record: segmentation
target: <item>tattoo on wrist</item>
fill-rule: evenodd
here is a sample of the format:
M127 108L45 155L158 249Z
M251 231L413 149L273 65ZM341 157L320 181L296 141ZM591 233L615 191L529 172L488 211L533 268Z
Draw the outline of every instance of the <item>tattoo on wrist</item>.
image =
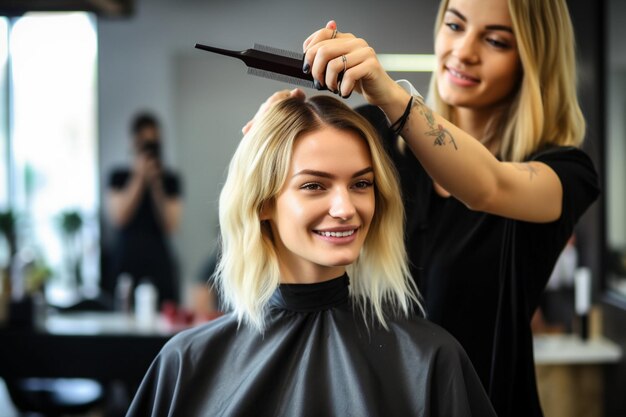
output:
M430 129L424 133L428 136L434 136L434 146L444 146L451 143L456 151L458 148L455 140L451 133L440 124L436 123L436 121L433 113L424 103L422 98L421 103L417 103L417 105L420 105L420 113L425 119Z
M412 109L416 107L419 108L418 112L424 117L430 129L424 132L425 135L434 137L434 146L444 146L448 144L452 144L455 150L459 150L455 140L451 133L440 124L437 124L433 113L425 104L423 97L419 96L413 96Z

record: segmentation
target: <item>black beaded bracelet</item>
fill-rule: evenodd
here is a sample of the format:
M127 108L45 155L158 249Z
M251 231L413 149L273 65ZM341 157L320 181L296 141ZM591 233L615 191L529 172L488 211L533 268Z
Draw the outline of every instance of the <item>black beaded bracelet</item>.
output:
M391 129L396 136L400 134L404 127L408 119L412 106L413 100L413 96L411 96L409 101L402 116L394 123L390 126Z

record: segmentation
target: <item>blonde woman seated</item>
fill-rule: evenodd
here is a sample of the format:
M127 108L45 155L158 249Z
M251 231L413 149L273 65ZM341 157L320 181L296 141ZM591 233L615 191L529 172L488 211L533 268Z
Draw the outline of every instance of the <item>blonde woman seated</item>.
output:
M232 312L203 326L180 333L168 342L151 366L129 410L127 416L475 416L486 417L495 415L479 380L463 349L445 330L421 318L417 291L408 275L403 236L403 208L394 171L372 127L360 115L330 96L317 96L306 101L295 97L277 103L261 117L241 142L233 158L220 199L221 255L216 279Z

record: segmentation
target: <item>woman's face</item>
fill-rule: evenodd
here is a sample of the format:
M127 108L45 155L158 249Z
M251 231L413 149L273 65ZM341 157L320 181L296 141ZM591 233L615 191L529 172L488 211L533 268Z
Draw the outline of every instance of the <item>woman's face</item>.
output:
M515 37L512 30L512 22L506 0L450 0L435 41L435 51L437 58L437 85L440 96L448 105L480 109L488 108L498 104L509 96L516 86L521 72L521 66Z
M375 211L374 176L369 148L364 140L355 133L328 127L323 128L303 135L295 141L287 180L280 193L262 214L262 219L270 221L281 269L282 282L318 282L337 277L344 273L346 265L353 263L358 258Z

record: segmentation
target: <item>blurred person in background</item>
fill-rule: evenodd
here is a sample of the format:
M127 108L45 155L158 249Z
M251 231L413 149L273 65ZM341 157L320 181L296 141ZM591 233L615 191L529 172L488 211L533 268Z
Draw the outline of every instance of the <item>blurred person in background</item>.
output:
M143 280L149 280L157 289L159 306L165 301L180 303L179 281L175 256L168 240L179 227L182 209L182 183L178 174L164 166L162 147L161 127L157 117L149 113L139 113L131 121L132 144L134 158L132 166L113 169L108 181L107 206L108 216L116 232L111 251L111 272L102 287L113 295L120 276L131 276L133 287Z

